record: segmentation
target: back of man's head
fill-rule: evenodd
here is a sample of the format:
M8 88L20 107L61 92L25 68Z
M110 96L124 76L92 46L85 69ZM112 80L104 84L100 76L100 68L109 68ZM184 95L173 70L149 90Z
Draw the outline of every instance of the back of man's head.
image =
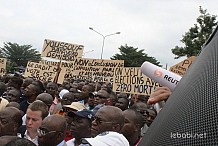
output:
M48 107L48 109L49 109L53 102L53 98L50 94L46 93L43 93L39 94L36 98L36 100L39 100L45 103Z
M38 141L40 146L55 146L62 142L65 138L66 134L66 128L67 124L65 118L62 116L54 114L54 115L49 116L45 118L42 122L42 124L39 129L39 131L43 131L46 130L46 131L45 135L44 132L39 132L39 137ZM52 135L48 135L49 133L53 133Z
M124 117L122 113L122 110L117 107L111 106L105 106L101 108L100 108L95 115L95 119L92 123L92 132L91 130L92 137L94 137L99 134L108 131L112 131L120 133L122 128L124 124Z

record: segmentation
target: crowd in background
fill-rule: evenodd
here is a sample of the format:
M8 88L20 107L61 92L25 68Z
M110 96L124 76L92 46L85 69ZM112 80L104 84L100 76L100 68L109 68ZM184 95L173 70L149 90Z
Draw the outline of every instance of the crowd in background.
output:
M155 98L151 98L147 95L141 95L121 93L114 93L112 90L112 84L105 82L105 83L76 80L64 80L63 84L58 84L51 82L43 82L30 78L26 78L19 76L6 76L1 76L0 89L0 145L11 145L16 146L16 145L28 143L28 145L51 146L125 146L136 146L144 135L155 118L160 109L156 107L154 103L168 98L171 93L166 87L160 87L150 96L155 96Z

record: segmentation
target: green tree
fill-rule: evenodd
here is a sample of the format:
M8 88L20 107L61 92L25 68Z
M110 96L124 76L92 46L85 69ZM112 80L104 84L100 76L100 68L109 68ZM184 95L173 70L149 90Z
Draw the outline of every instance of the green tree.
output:
M113 60L124 60L124 66L127 67L139 67L144 63L142 62L148 61L156 65L159 65L160 62L159 62L153 57L148 56L146 53L143 53L144 50L143 49L139 50L137 49L139 48L135 48L130 46L124 45L126 46L120 46L122 47L118 48L120 50L120 54L117 53L110 58Z
M176 55L175 59L177 59L183 56L185 56L189 57L198 55L200 52L202 47L206 41L209 37L213 30L217 24L216 17L218 16L213 15L209 15L211 14L207 13L207 10L203 10L201 6L200 5L199 13L200 11L200 15L197 19L197 24L194 24L194 26L190 28L188 32L186 32L181 41L186 46L182 47L176 46L172 49L171 49L173 54Z
M4 47L2 47L0 52L1 56L7 58L7 70L10 71L14 70L14 68L23 66L24 67L26 66L28 61L37 61L41 60L41 56L39 52L35 49L33 49L31 45L20 45L16 43L6 42L8 43L4 43Z

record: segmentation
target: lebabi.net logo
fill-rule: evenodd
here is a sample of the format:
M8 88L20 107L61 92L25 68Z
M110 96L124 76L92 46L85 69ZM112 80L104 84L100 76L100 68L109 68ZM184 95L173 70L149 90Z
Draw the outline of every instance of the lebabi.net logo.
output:
M179 138L187 139L192 138L199 139L206 138L206 135L208 134L204 133L197 133L183 132L185 133L175 132L174 133L172 132L171 131L170 136L171 138L176 139L181 139Z
M161 71L157 70L154 71L154 76L157 77L161 77L163 74Z

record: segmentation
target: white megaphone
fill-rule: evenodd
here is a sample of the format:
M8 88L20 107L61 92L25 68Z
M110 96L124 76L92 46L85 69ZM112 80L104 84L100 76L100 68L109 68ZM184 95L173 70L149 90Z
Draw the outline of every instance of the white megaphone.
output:
M176 86L179 82L182 77L174 73L157 66L147 61L143 63L141 67L141 72L148 77L154 80L163 86L164 86L168 87L172 92ZM163 106L162 104L161 106L161 102L159 102L154 105L157 112L159 112Z
M146 62L143 63L141 67L141 72L148 77L154 80L163 86L164 86L168 87L172 92L176 86L179 82L182 77L174 73L162 68L155 65L151 63L146 61Z

